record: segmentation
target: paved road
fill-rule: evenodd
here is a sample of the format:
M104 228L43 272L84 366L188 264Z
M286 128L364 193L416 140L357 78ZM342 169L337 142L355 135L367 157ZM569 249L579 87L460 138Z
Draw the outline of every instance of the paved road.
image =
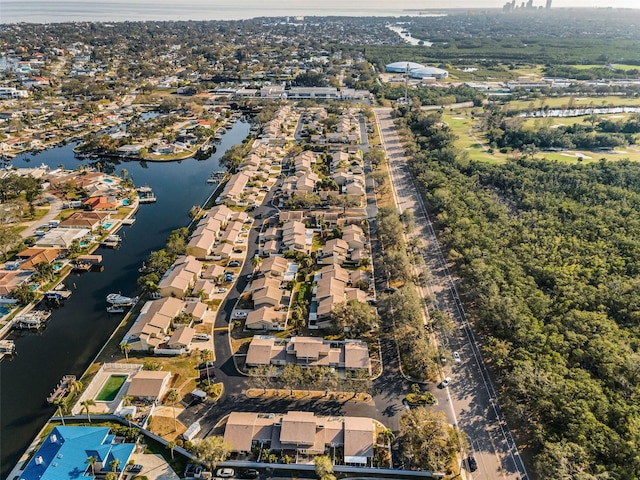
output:
M436 307L449 313L454 320L456 327L453 335L448 338L440 335L440 342L461 353L462 362L446 369L445 373L454 379L449 387L436 393L440 405L447 414L451 423L458 426L467 436L478 463L478 470L472 474L467 473L468 478L489 480L526 478L526 471L505 421L500 413L497 399L472 330L467 320L454 283L440 249L436 235L409 170L401 143L390 115L390 109L374 109L389 160L390 170L397 203L400 211L413 210L416 227L415 235L424 242L424 260L431 273L431 283L428 288L429 293L434 296Z

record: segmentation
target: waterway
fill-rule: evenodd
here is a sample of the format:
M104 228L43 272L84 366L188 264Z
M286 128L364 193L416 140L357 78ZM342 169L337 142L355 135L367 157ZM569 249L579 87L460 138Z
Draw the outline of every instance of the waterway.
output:
M135 292L138 269L151 251L162 248L171 230L189 225L188 212L192 206L202 204L211 194L216 186L207 184L206 180L212 171L220 170L218 159L232 145L240 142L248 135L250 124L238 121L224 136L216 151L209 159L200 161L193 159L167 163L124 162L113 166L119 175L124 167L137 186L149 185L158 199L156 204L141 205L134 226L124 226L118 233L124 238L120 249L99 249L96 253L103 255L104 271L69 275L65 283L74 292L64 306L54 311L45 329L39 333L14 334L17 355L11 359L5 358L0 364L0 478L5 478L34 437L54 412L55 408L46 403L46 398L64 374L81 375L122 319L121 315L107 315L105 298L108 293L119 292L127 296ZM18 167L38 166L44 163L55 169L60 165L72 170L82 163L74 157L71 144L60 148L49 149L38 154L17 157L12 163ZM105 168L113 165L102 159Z

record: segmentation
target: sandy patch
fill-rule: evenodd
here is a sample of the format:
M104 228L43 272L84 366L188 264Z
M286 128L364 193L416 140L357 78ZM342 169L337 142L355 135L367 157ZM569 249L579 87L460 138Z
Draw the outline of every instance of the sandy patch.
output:
M579 153L568 153L564 152L560 154L563 156L575 158L592 159L592 157Z
M612 115L608 116L608 118L613 119L618 119L625 118L625 116L623 115Z
M464 117L456 116L454 117L452 117L452 119L457 120L465 120L465 118Z

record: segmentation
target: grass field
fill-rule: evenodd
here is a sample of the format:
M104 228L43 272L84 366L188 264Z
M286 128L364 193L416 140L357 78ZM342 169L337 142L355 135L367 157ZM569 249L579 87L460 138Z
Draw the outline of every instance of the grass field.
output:
M595 68L606 68L606 65L587 64L589 65L569 65L573 68L579 70L583 70ZM640 69L640 66L636 65L618 64L613 64L613 67L618 70L625 70L625 71L629 70Z
M120 389L127 379L127 375L111 375L107 380L97 396L95 400L102 401L111 401L115 399Z
M509 108L516 110L525 110L531 107L538 109L546 105L550 108L558 108L567 107L572 102L575 107L586 107L591 106L595 107L612 106L640 106L640 98L634 98L622 96L596 96L592 97L570 96L563 96L561 97L549 97L533 100L520 100L508 102Z
M471 116L471 109L460 109L453 111L445 112L442 118L450 127L457 137L455 146L468 153L470 160L494 163L504 163L514 154L502 153L496 150L490 154L482 132L479 128L479 120ZM634 161L640 161L640 145L631 145L611 152L596 151L598 152L569 150L560 152L540 152L535 155L536 158L543 158L548 160L569 163L586 163L605 159L609 161L616 161L627 159ZM573 117L571 118L558 118L530 119L524 120L524 124L534 128L539 128L544 125L567 125L583 122L583 117ZM602 115L601 118L608 118L618 120L622 120L629 115Z

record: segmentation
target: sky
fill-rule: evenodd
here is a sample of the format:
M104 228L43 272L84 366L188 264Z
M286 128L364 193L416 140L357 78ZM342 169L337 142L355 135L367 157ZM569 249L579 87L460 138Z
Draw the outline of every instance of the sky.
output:
M396 0L392 2L388 0L351 0L347 3L354 8L374 8L427 9L450 8L500 8L505 1L499 0ZM274 7L279 9L283 8L310 7L320 7L324 8L334 6L338 8L346 6L344 0L263 0L258 3L264 8ZM553 6L560 7L601 7L640 8L640 0L553 0ZM252 0L187 0L183 2L179 0L133 0L139 3L160 4L172 4L178 6L182 3L191 3L230 6L241 8L244 3L251 7L257 3ZM48 0L49 4L63 3L92 4L93 0ZM42 0L20 0L20 4L42 3ZM127 3L129 0L113 0L109 3ZM544 0L534 0L534 5L544 4ZM0 10L2 2L11 0L0 0Z

